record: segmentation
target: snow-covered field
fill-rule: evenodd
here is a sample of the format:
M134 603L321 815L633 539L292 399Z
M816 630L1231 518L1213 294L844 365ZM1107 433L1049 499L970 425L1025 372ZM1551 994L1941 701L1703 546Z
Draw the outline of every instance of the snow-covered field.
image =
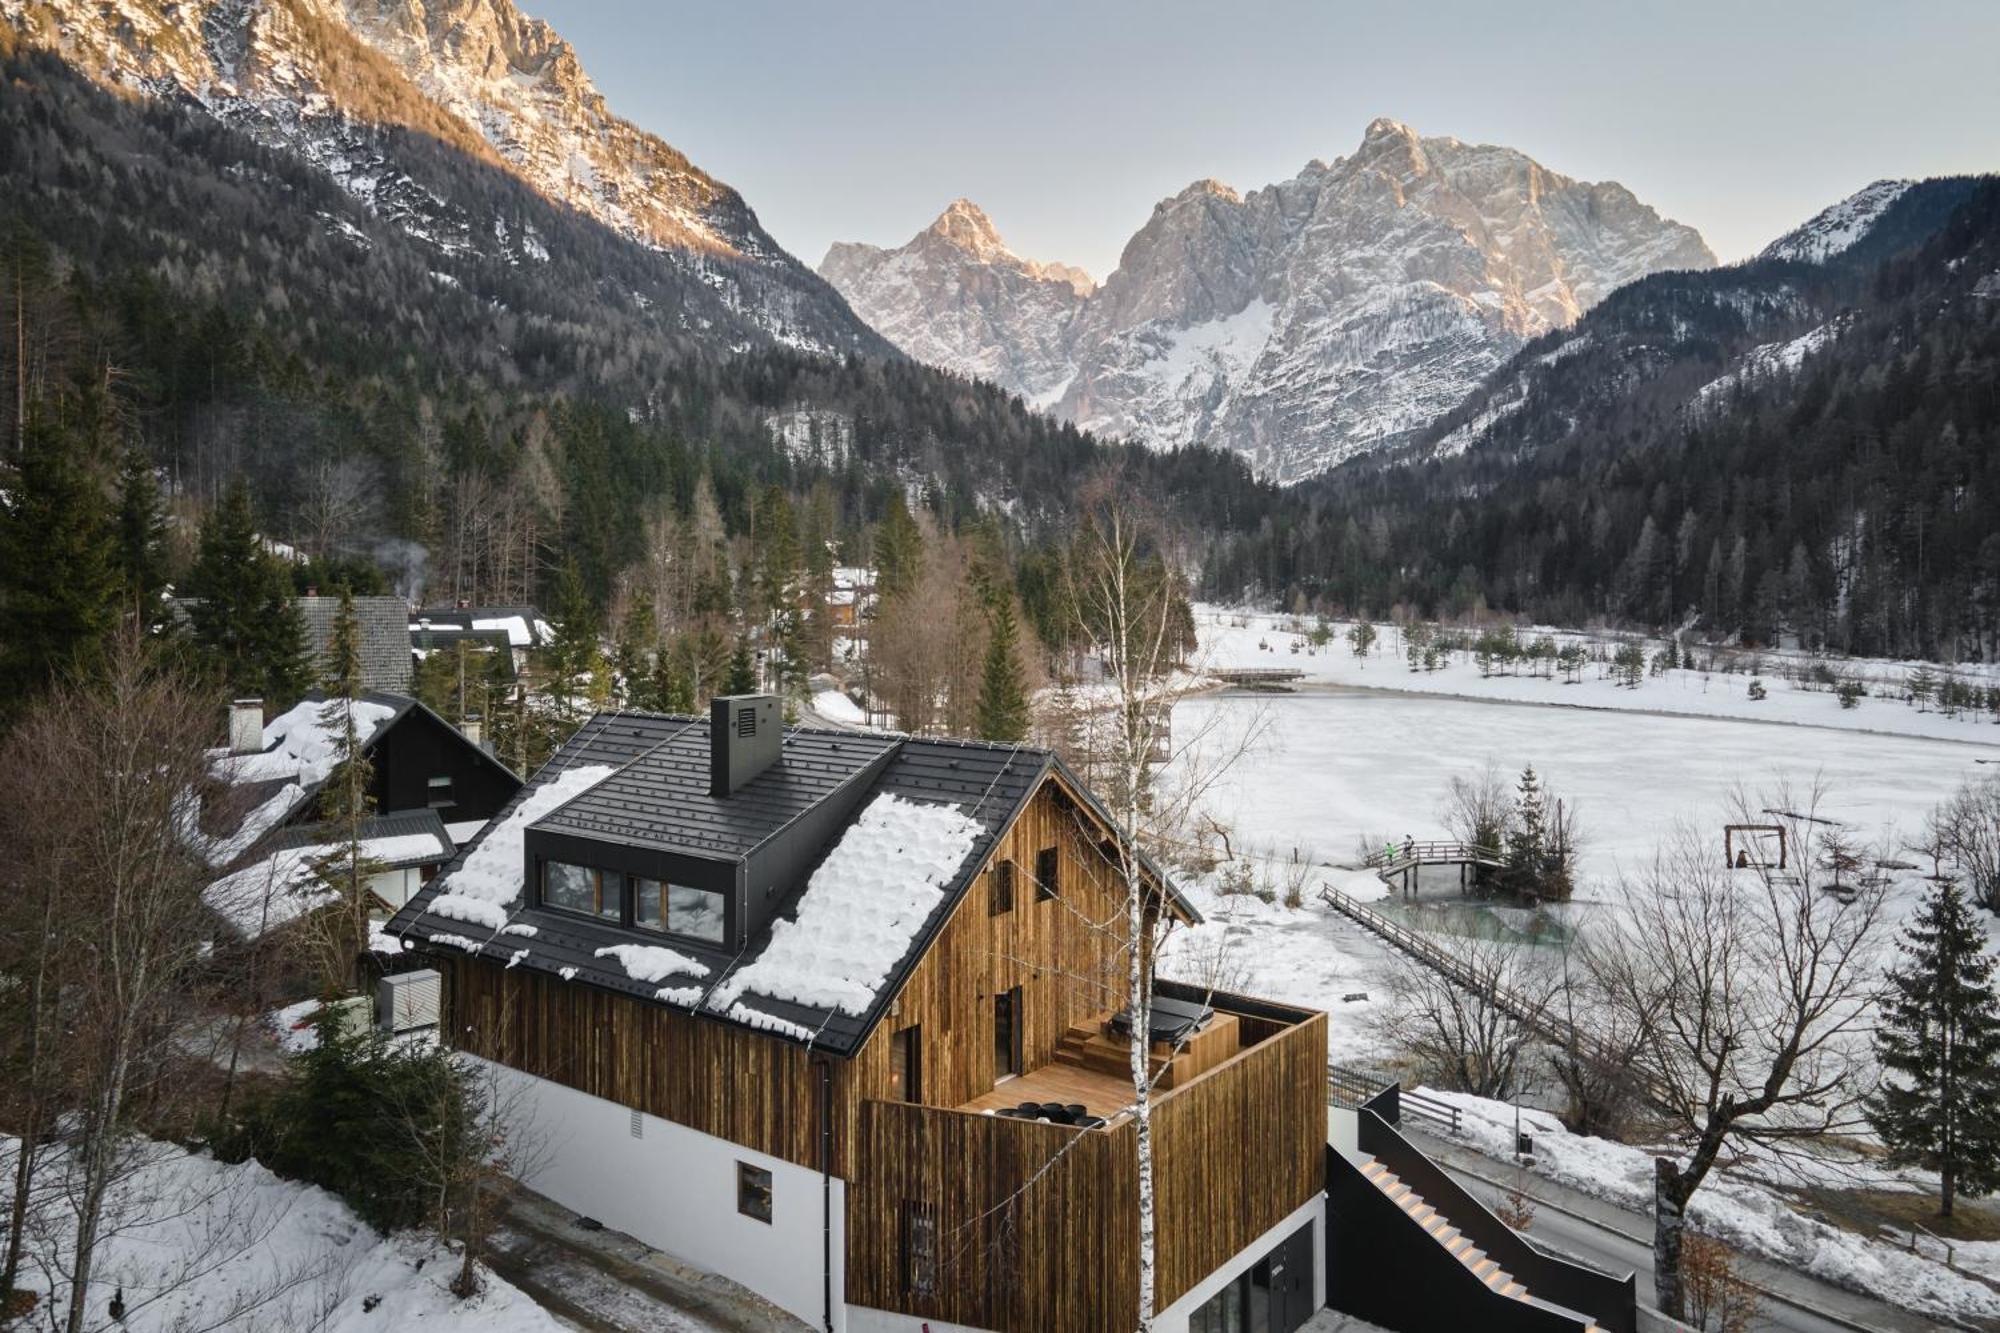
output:
M1293 617L1204 606L1195 608L1201 647L1195 659L1204 667L1260 667L1299 670L1310 684L1356 686L1411 693L1566 705L1572 707L1719 717L1959 740L2000 747L2000 728L1989 713L1948 717L1886 696L1924 664L1860 659L1824 659L1830 668L1864 682L1870 694L1846 710L1829 689L1805 689L1788 680L1822 659L1792 651L1733 652L1717 655L1736 664L1736 671L1679 669L1645 679L1636 689L1619 686L1598 663L1589 664L1575 684L1524 674L1482 675L1477 665L1456 654L1437 671L1409 671L1402 632L1384 624L1368 657L1356 658L1346 642L1348 622L1328 622L1334 639L1315 651L1306 638L1312 622ZM1616 646L1622 639L1538 628L1519 632L1523 641L1546 634L1558 642ZM1978 665L1955 668L1956 679L1983 686L2000 682L2000 666ZM1769 694L1762 701L1748 697L1753 663ZM1659 642L1645 641L1649 655Z
M282 1333L309 1328L325 1333L372 1333L421 1327L439 1333L557 1333L561 1326L513 1286L489 1273L482 1294L462 1303L447 1288L457 1263L433 1239L415 1233L383 1238L326 1190L281 1180L254 1162L234 1166L157 1142L145 1146L143 1160L112 1189L91 1289L88 1328L110 1326L106 1311L114 1293L122 1291L127 1333L167 1333L180 1329L227 1329L235 1333ZM50 1276L70 1255L73 1226L65 1223L63 1198L51 1196L31 1220L23 1284L47 1297ZM10 1177L18 1140L0 1136L0 1168Z

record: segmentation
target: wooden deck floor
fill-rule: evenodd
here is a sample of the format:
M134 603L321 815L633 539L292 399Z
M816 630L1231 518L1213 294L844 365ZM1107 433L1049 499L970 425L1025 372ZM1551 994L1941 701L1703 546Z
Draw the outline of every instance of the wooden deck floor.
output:
M1027 1101L1085 1105L1090 1113L1110 1119L1130 1105L1133 1100L1131 1082L1102 1072L1060 1062L1052 1062L1027 1074L1005 1081L986 1094L963 1104L959 1109L974 1112L1011 1107Z

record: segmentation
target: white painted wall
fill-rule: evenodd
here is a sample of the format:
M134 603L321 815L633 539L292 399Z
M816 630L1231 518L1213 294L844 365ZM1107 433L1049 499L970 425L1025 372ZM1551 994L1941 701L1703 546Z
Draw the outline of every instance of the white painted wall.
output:
M823 1327L823 1187L820 1173L640 1112L641 1137L633 1138L630 1108L482 1060L481 1068L493 1072L525 1132L535 1136L546 1164L523 1183L556 1202L694 1265L735 1280L816 1328ZM772 1172L772 1222L765 1224L737 1212L737 1162L759 1166ZM844 1329L844 1226L844 1182L832 1180L832 1289L836 1333Z
M1358 1113L1352 1108L1330 1106L1328 1110L1328 1142L1348 1160L1359 1164L1362 1156L1358 1146Z
M1228 1283L1248 1269L1301 1227L1312 1223L1313 1305L1315 1310L1324 1306L1326 1297L1325 1248L1325 1197L1321 1193L1211 1273L1155 1319L1155 1333L1187 1333L1192 1312Z

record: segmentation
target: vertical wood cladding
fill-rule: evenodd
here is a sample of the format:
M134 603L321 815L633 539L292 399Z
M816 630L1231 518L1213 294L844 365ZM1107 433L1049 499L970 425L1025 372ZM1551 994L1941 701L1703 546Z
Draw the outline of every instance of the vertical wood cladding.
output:
M860 1173L849 1185L847 1298L856 1304L999 1330L1122 1333L1133 1325L1137 1306L1137 1129L1129 1119L1106 1131L1086 1131L936 1108L868 1101L860 1111L856 1147ZM1154 1120L1157 1206L1156 1309L1164 1308L1324 1189L1325 1016L1314 1014L1158 1100ZM934 1210L938 1238L938 1280L929 1294L908 1289L899 1222L911 1204Z

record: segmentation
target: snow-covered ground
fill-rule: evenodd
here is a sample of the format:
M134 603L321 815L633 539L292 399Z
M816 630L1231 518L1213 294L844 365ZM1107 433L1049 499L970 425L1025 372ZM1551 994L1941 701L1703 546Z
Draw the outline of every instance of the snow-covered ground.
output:
M1935 1182L1860 1160L1808 1162L1789 1155L1785 1161L1749 1162L1715 1174L1696 1194L1689 1213L1693 1225L1734 1245L1848 1288L1863 1290L1892 1303L1925 1313L1985 1317L2000 1316L2000 1292L1902 1247L1863 1237L1799 1213L1784 1198L1784 1189L1808 1186L1902 1190L1930 1189ZM1652 1150L1568 1133L1552 1115L1523 1110L1519 1119L1534 1138L1534 1173L1637 1211L1650 1211L1654 1171ZM1511 1104L1428 1089L1427 1094L1460 1107L1460 1139L1488 1155L1504 1159L1512 1152L1516 1110ZM1992 1276L2000 1265L2000 1242L1958 1243L1956 1260L1968 1269Z
M1378 638L1369 656L1357 659L1346 642L1348 622L1329 622L1333 641L1315 650L1308 640L1309 619L1202 605L1195 609L1201 647L1196 659L1205 667L1260 667L1299 670L1310 684L1352 686L1411 693L1566 705L1572 707L1721 717L1959 740L2000 747L2000 728L1989 713L1947 717L1880 694L1894 689L1925 664L1861 659L1823 659L1794 651L1719 651L1717 670L1676 669L1657 677L1649 675L1636 689L1619 686L1598 663L1589 664L1576 684L1524 674L1482 675L1477 665L1459 654L1435 671L1409 671L1401 629L1391 625L1377 626ZM1821 660L1841 675L1862 680L1870 693L1853 709L1843 709L1829 688L1805 689L1790 680ZM1546 634L1560 645L1573 642L1613 648L1624 639L1537 628L1518 632L1523 642ZM1988 664L1954 668L1958 680L1982 686L2000 683L2000 667ZM1751 679L1761 679L1769 694L1762 701L1748 697ZM1734 662L1735 672L1719 669L1724 660ZM1645 641L1649 657L1659 642Z
M109 1324L104 1315L114 1292L123 1290L126 1333L166 1333L178 1329L227 1329L235 1333L282 1333L309 1328L325 1333L367 1333L418 1328L444 1333L557 1333L562 1326L510 1284L488 1273L483 1293L463 1303L447 1290L457 1262L432 1239L416 1233L383 1238L326 1190L281 1180L254 1162L231 1165L166 1144L149 1144L139 1165L113 1188L91 1288L89 1328ZM54 1197L38 1210L29 1233L23 1285L47 1296L49 1267L67 1261L75 1228L65 1220L62 1198ZM0 1136L0 1167L10 1178L18 1140Z

